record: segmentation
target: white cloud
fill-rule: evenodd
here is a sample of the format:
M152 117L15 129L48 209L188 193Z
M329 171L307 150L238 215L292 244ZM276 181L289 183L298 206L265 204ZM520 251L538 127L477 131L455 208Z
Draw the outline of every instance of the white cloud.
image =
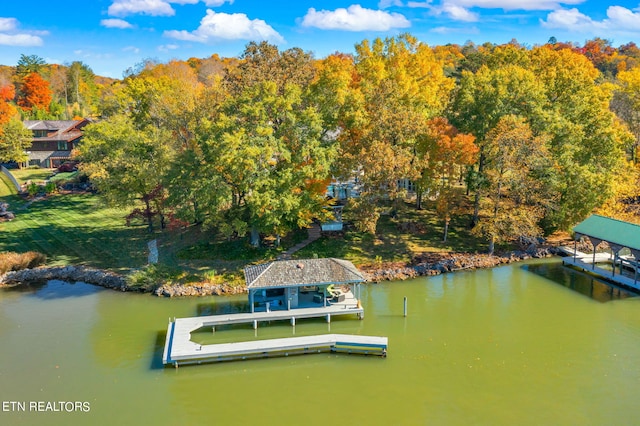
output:
M433 6L431 1L418 2L414 1L409 1L407 4L408 7L413 8L432 8Z
M189 4L196 4L202 1L209 7L217 7L227 3L232 4L234 0L114 0L108 9L109 16L118 16L122 17L135 14L142 14L154 16L175 16L175 11L171 5L174 4L182 5Z
M225 13L216 13L208 8L206 16L200 22L200 26L195 30L191 32L183 30L173 30L164 32L165 36L180 40L201 42L203 43L214 40L268 40L274 42L284 42L282 36L263 20L257 19L250 20L246 14L240 13L229 14Z
M386 31L392 28L407 28L412 24L402 15L398 13L390 13L380 10L375 10L363 8L359 5L352 5L347 8L339 8L334 11L329 11L325 10L317 11L313 8L310 8L304 17L301 25L305 27L313 27L326 30L367 31Z
M43 39L38 35L47 35L48 31L42 31L18 32L19 23L16 18L6 18L2 17L0 20L0 45L15 46L41 46L43 43Z
M179 45L173 44L164 44L166 45L162 45L158 46L157 50L163 52L168 52L172 50L175 50L179 48Z
M477 13L471 12L467 9L458 5L449 3L444 3L440 10L447 15L452 19L457 21L470 22L475 22L479 20L479 16Z
M607 10L607 18L601 21L597 21L582 13L577 8L556 10L548 14L546 21L541 21L542 26L547 28L568 30L569 31L584 31L605 30L613 32L621 32L619 31L640 33L640 11L635 12L629 9L619 6L610 6Z
M39 37L28 34L17 34L13 35L7 34L0 34L0 45L17 46L40 46L43 44L43 40Z
M134 46L127 46L122 49L122 51L127 52L134 52L132 53L137 54L141 51L140 50L138 47Z
M234 0L206 0L204 1L207 7L217 7L222 5L226 2L230 3L228 4L233 4Z
M108 14L111 16L126 16L134 14L144 14L154 16L173 16L176 12L167 1L163 0L116 0L108 7Z
M474 7L488 9L519 10L554 10L560 8L562 4L567 5L582 4L586 0L449 0L445 2L446 3L465 8L472 8Z
M400 7L404 6L401 0L380 0L378 4L379 9L384 9L388 8L392 6Z
M0 32L4 32L11 31L17 28L18 24L18 23L17 19L13 18L0 18Z
M117 28L122 29L133 28L133 25L126 21L121 19L104 19L100 21L101 25L108 28Z

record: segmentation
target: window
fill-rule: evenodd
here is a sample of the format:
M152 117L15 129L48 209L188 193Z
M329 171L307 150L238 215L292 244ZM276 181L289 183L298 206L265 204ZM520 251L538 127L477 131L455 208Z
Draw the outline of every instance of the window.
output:
M46 131L48 130L34 130L33 133L34 138L47 137L48 132Z
M57 150L61 151L65 150L64 151L68 150L67 143L66 141L58 141L57 146Z

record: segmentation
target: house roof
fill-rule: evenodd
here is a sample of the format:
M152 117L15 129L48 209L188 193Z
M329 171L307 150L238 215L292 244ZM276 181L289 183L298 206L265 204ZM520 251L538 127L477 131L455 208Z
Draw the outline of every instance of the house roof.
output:
M324 258L322 259L311 259L285 260L250 266L244 268L245 279L248 288L253 289L282 287L290 287L331 284L342 284L364 282L364 277L352 263L345 260L333 258Z
M593 215L588 218L574 227L573 230L577 236L586 236L591 237L631 249L640 250L640 225L635 224L597 215Z
M41 137L34 137L34 141L60 141L58 140L71 141L76 140L82 136L82 132L80 129L89 123L89 120L85 119L81 120L27 120L23 122L25 127L29 130L34 131L48 131L47 136Z

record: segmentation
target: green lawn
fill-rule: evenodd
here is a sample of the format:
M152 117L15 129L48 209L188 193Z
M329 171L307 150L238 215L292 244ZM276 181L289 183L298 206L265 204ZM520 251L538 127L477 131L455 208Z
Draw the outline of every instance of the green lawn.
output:
M23 169L14 169L10 170L11 174L15 177L18 182L22 184L30 180L38 182L43 181L49 178L53 173L54 169L46 169L42 168L38 169L33 169L25 168Z
M81 264L113 270L126 270L146 264L146 250L147 241L153 238L143 226L125 227L124 211L104 207L97 196L88 194L50 196L29 204L17 197L4 197L16 215L16 219L10 222L0 223L0 251L9 251L22 252L32 250L38 251L47 255L49 264Z
M32 250L47 254L49 265L80 264L123 272L138 268L147 263L147 242L158 238L160 253L160 262L168 267L181 270L190 274L201 274L206 271L241 276L241 270L246 264L274 260L281 252L306 238L307 230L300 230L284 237L280 247L264 247L256 249L249 246L246 238L228 241L210 231L203 231L198 225L184 229L157 231L151 235L142 221L133 222L131 227L125 226L126 211L104 207L99 196L90 194L50 195L43 199L29 201L14 195L0 198L10 204L10 210L16 214L16 219L10 222L0 223L0 251L24 252ZM408 263L423 254L437 252L481 252L486 250L485 242L472 235L468 228L470 217L465 215L455 217L450 226L448 242L442 242L442 222L434 215L432 205L419 211L411 204L404 204L395 218L384 214L379 221L376 235L358 232L352 227L339 236L325 236L295 254L294 258L331 257L345 258L360 266L391 262ZM345 208L344 217L349 220L349 211Z
M0 197L6 197L17 194L17 191L15 187L8 177L3 173L0 173Z

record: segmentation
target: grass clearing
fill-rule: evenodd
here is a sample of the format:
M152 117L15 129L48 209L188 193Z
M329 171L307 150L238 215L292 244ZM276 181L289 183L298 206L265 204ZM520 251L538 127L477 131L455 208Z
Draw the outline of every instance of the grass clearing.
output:
M33 181L38 182L46 180L53 174L54 169L34 169L25 168L21 169L14 169L10 170L11 174L15 177L18 182L22 184L28 181Z
M0 173L0 197L6 197L18 194L17 193L17 189L10 180L4 173Z
M105 207L98 196L90 194L49 195L42 199L28 201L16 195L2 198L16 215L16 219L0 224L0 251L22 252L35 251L46 254L49 265L84 265L126 273L139 270L140 286L146 286L158 276L169 275L170 281L191 282L242 282L242 269L246 264L273 261L283 251L308 237L305 229L294 232L282 238L280 248L267 242L267 246L256 249L250 246L247 237L229 241L197 226L149 233L143 221L134 222L132 226L125 226L126 211ZM378 265L384 263L409 263L425 253L446 252L482 252L486 250L486 242L472 235L468 228L470 215L455 216L450 225L448 242L442 242L443 224L429 204L424 210L416 210L413 204L405 203L396 216L384 215L379 220L376 235L358 232L350 227L341 235L323 237L293 255L294 258L333 257L348 259L358 266ZM158 239L160 263L169 269L142 271L147 262L148 241ZM349 212L347 207L344 212L345 219L349 221Z
M17 252L38 251L47 255L49 265L79 264L114 270L126 270L139 267L146 263L146 244L153 236L149 235L145 227L126 227L124 219L125 211L107 208L101 205L99 198L91 194L54 195L30 203L20 202L19 197L9 197L10 209L17 215L15 220L0 224L0 250Z

